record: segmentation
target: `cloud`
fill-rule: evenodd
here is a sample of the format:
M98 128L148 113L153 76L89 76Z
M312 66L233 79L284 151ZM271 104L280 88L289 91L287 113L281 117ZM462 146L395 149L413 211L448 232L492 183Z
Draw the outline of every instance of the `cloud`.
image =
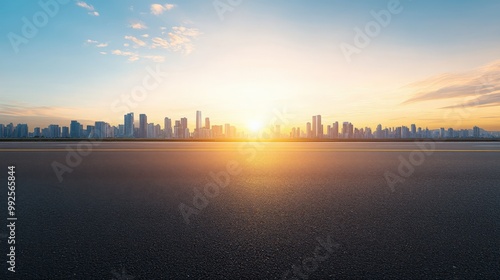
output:
M108 53L106 52L100 52L100 54L105 55Z
M163 62L165 61L165 57L164 56L156 55L142 55L142 56L136 53L131 52L127 51L122 51L117 49L112 51L112 54L115 55L128 57L128 61L133 62L138 60L142 58L151 60L155 62Z
M88 14L94 16L98 16L100 15L95 9L92 5L90 5L83 1L79 1L75 3L77 4L76 5L85 9L89 11Z
M167 38L156 37L152 39L152 48L160 48L167 49L173 51L179 51L185 54L189 54L194 50L194 46L191 40L198 37L201 33L198 29L174 26L172 29L172 31L167 34Z
M146 43L143 41L133 36L125 36L124 38L131 41L135 43L135 46L133 47L142 47L146 46Z
M414 83L404 87L414 92L413 96L402 104L409 104L418 102L459 98L465 99L456 105L444 107L448 108L484 106L496 106L500 105L500 60L464 73L449 73L431 77L425 80Z
M139 21L135 22L133 22L130 26L131 28L136 29L142 30L143 29L147 29L147 27L143 22Z
M161 15L163 12L168 11L174 8L176 6L172 4L163 4L165 5L157 4L152 4L150 7L151 14L156 15Z
M89 39L84 42L88 45L94 45L99 48L107 47L108 45L108 43L101 43L95 40L93 40Z
M171 46L170 45L167 40L164 39L159 37L156 37L152 39L153 45L152 43L152 48L158 48L156 47L167 49Z
M37 106L32 106L28 104L23 103L5 104L0 103L0 116L25 117L35 116L50 117L60 117L63 115L70 115L72 109L66 109L57 107Z
M132 52L124 51L122 51L117 49L110 52L114 55L123 56L128 57L128 60L132 62L138 60L139 58L138 54Z
M145 34L141 35L141 37L148 38L149 38L149 34Z

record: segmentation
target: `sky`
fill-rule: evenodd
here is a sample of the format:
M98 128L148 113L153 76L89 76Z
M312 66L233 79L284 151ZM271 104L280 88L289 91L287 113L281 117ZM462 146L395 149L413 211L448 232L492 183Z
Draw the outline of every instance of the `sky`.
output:
M500 1L441 1L379 0L375 1L223 0L134 1L130 0L84 1L62 0L9 0L2 3L0 33L0 123L28 123L31 131L36 126L44 127L52 123L68 126L71 119L86 125L102 120L114 125L123 124L123 115L129 112L148 114L148 122L163 124L163 118L169 117L175 120L186 117L193 128L197 109L214 124L230 123L239 126L257 122L267 123L276 110L288 112L290 126L304 126L314 115L322 115L323 124L348 121L359 127L375 127L379 124L388 127L414 124L432 129L443 127L470 128L476 125L488 130L500 130Z

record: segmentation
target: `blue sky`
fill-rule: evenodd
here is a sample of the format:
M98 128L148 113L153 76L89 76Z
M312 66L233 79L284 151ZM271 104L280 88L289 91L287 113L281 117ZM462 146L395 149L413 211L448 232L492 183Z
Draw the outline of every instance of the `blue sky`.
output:
M33 16L44 12L38 1L4 1L0 14L2 21L0 28L2 61L0 68L0 123L27 122L31 127L57 123L63 125L73 118L89 124L96 120L103 120L115 125L121 122L126 111L148 114L150 122L161 123L164 117L194 119L195 110L201 110L215 124L229 122L241 125L256 119L265 121L274 109L286 107L294 116L296 124L302 124L314 114L322 114L327 121L350 121L360 126L422 124L430 127L482 125L487 128L500 130L498 110L500 103L498 87L500 36L500 1L399 1L400 12L391 16L390 22L371 37L369 45L360 48L347 59L340 46L345 43L355 47L355 28L365 29L366 25L374 21L373 12L387 11L391 1L233 1L81 1L40 1L44 3L57 3L59 10L42 25L34 36L13 48L12 35L23 37L23 16L33 24ZM116 110L124 95L129 95L149 75L151 69L160 69L165 76L153 89L147 90L147 96L126 109ZM213 3L231 8L220 16ZM460 123L448 111L461 116ZM479 94L472 88L487 88ZM468 108L456 113L462 103ZM448 77L436 84L436 77ZM452 94L440 95L445 89Z

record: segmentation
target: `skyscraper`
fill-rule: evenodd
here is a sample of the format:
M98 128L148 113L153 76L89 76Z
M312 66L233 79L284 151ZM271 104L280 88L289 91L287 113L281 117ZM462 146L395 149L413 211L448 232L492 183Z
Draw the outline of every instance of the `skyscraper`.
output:
M317 115L316 118L316 137L318 138L322 138L323 136L324 130L323 132L323 127L321 119L321 115Z
M201 111L196 111L196 125L195 136L196 138L200 138L201 131L202 125L202 116Z
M339 138L339 124L337 120L334 124L333 122L332 129L332 138Z
M80 123L78 121L74 120L72 120L70 124L70 137L73 138L81 138L80 131Z
M61 132L61 137L64 138L69 138L70 136L69 127L65 126L63 126Z
M474 126L473 129L473 137L475 138L479 138L480 136L480 128L476 126Z
M180 138L188 138L190 137L189 133L188 124L188 119L184 117L185 118L181 118L180 122L181 126L181 131L182 137Z
M179 138L183 138L181 132L182 127L181 126L181 122L178 120L175 121L174 132L174 138L179 139Z
M61 134L61 131L59 125L49 125L48 129L49 135L48 137L51 138L59 138Z
M316 138L317 136L317 118L318 117L314 116L312 118L312 133L311 138Z
M110 127L108 123L102 121L98 121L96 123L95 121L94 133L94 137L92 138L104 139L102 138L106 138L110 135L109 134Z
M210 129L210 120L207 116L205 119L205 129Z
M147 122L147 118L146 114L140 114L139 127L139 138L147 138L147 128L148 124Z
M134 136L134 113L129 113L125 115L124 116L124 137L129 138L133 138Z
M166 117L165 116L164 123L164 137L167 139L171 139L173 136L172 127L172 123L170 118Z

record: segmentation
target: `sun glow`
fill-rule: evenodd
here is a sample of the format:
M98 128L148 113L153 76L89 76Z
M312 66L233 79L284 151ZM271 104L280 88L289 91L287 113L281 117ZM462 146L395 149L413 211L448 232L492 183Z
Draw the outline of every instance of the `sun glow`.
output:
M247 127L248 128L250 132L257 132L261 130L262 128L263 127L261 122L256 120L253 120L248 122Z

